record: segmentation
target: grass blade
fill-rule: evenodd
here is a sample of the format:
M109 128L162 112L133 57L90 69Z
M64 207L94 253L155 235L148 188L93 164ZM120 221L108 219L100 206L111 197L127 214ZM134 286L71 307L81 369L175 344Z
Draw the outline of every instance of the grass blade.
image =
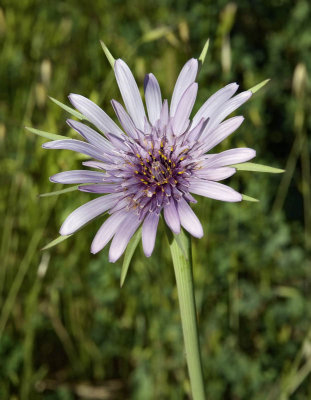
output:
M122 267L120 281L120 287L122 287L124 283L129 267L131 260L140 240L142 233L142 228L139 228L134 235L130 241L125 252L125 254Z

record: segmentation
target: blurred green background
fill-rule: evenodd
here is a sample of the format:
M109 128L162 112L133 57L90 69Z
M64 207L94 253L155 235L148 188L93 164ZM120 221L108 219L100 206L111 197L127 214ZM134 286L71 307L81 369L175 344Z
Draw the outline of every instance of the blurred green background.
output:
M205 237L193 242L194 270L202 354L208 399L217 400L306 400L311 398L311 287L310 112L311 98L309 76L311 64L311 6L308 0L198 1L91 0L70 1L2 0L0 8L0 106L1 176L0 357L0 399L41 399L54 400L91 399L190 399L190 391L186 368L173 271L162 224L157 239L156 248L151 258L145 258L140 247L136 250L124 288L119 288L121 261L111 265L107 261L107 248L95 257L89 253L90 242L102 220L97 220L49 252L39 251L45 244L57 237L60 224L73 209L91 199L91 194L73 192L59 196L38 198L38 194L60 189L47 178L57 172L79 168L82 157L69 151L47 151L40 147L45 140L26 131L23 126L30 126L50 132L73 136L65 122L68 115L47 98L52 96L65 103L70 92L86 95L113 115L110 98L121 100L113 74L98 41L103 39L116 57L121 57L130 65L141 88L145 73L153 71L168 99L180 69L191 56L199 56L206 39L211 38L210 48L199 78L198 108L210 94L230 82L237 81L242 91L269 77L272 81L239 110L247 119L237 133L219 146L220 151L237 145L257 149L257 162L287 169L283 175L240 172L230 182L231 186L259 199L260 203L227 204L203 198L194 208L204 225Z

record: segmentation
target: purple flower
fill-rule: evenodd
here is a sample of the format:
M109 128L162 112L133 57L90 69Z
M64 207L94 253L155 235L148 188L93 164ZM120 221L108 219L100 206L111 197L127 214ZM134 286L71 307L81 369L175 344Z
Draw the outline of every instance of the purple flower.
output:
M170 105L167 100L162 101L161 91L157 80L153 74L145 76L144 87L147 115L135 80L126 63L119 58L114 65L115 75L126 109L118 101L112 100L112 105L123 130L101 109L91 101L81 95L71 94L69 98L71 102L104 136L83 123L72 120L67 121L70 126L82 136L85 141L72 139L52 141L44 144L43 148L54 149L67 149L82 153L94 159L82 164L95 170L79 170L62 172L50 177L51 181L66 184L84 184L79 190L102 195L78 208L67 217L60 230L61 235L72 234L93 219L107 212L109 216L95 235L91 248L91 253L97 253L112 239L109 254L109 260L114 263L123 253L130 239L142 223L142 242L145 255L149 257L153 251L159 219L162 209L166 224L176 234L180 233L181 226L194 236L199 238L203 236L202 225L188 203L197 203L192 194L229 202L237 202L242 200L241 194L229 187L218 182L233 175L236 171L231 165L248 161L255 156L255 151L248 148L237 148L214 154L205 154L232 133L240 126L244 118L239 115L223 121L230 114L251 97L252 93L248 90L233 97L238 88L237 83L232 83L221 89L207 100L191 120L189 118L197 95L198 85L195 81L198 70L198 60L190 58L181 71L174 89Z

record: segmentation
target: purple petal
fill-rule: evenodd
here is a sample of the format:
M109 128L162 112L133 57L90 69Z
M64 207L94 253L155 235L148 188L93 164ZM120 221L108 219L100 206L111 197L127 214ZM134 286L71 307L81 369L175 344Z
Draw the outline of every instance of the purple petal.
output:
M118 136L123 135L122 131L106 113L98 106L93 102L85 97L77 94L70 94L69 99L76 109L77 109L93 123L98 129L104 133L112 133Z
M224 140L227 137L231 134L237 129L238 129L244 120L244 117L240 116L238 116L229 119L220 124L215 130L208 135L203 138L203 134L201 138L201 140L206 143L204 143L202 147L202 153L204 153L208 151Z
M99 160L106 162L111 161L111 157L107 156L93 145L88 143L73 139L66 139L62 140L57 140L49 142L44 143L41 147L48 149L61 149L70 150L84 154L93 158Z
M126 146L125 141L122 137L118 136L115 135L111 133L107 133L106 135L111 143L113 144L116 149L121 150L128 151L128 147ZM125 136L124 137L125 139Z
M113 262L117 261L124 251L129 241L139 226L141 222L138 215L128 212L124 221L117 231L112 241L109 252L109 262Z
M62 225L60 231L60 235L69 235L73 233L79 229L87 223L98 216L102 214L115 205L118 201L120 194L112 194L104 196L99 197L81 206L71 213L66 219Z
M176 110L180 100L186 89L195 81L198 69L198 62L196 59L192 58L185 64L180 73L176 82L173 93L171 101L170 110L170 114L172 118L175 114Z
M250 91L246 91L241 93L229 100L219 109L215 110L212 115L211 114L210 120L206 127L205 131L203 132L202 137L210 132L217 127L217 125L221 122L230 114L234 111L244 103L252 96L252 92Z
M158 224L159 220L159 215L154 212L150 213L148 213L143 223L142 230L142 242L145 256L150 257L152 253L154 248L157 229Z
M113 193L123 191L123 188L119 186L121 185L115 184L104 184L100 185L96 184L98 185L87 185L81 186L80 185L79 190L85 192L102 194L105 193Z
M111 101L112 104L116 114L125 132L131 137L135 139L139 138L138 137L136 130L136 128L132 120L125 110L121 104L114 100Z
M189 124L189 117L191 112L197 95L198 85L196 82L193 82L184 93L181 98L176 109L172 124L173 130L176 136L181 135L187 128Z
M209 117L225 102L236 92L239 86L235 83L232 83L219 90L208 99L198 111L195 115L193 119L193 125L196 125L203 118L205 119Z
M91 247L91 253L95 254L102 250L114 235L118 229L120 225L126 217L128 213L124 211L120 211L111 215L103 224L97 232L92 242Z
M195 172L195 177L213 181L217 181L225 179L233 175L236 171L237 170L235 168L225 167L222 168L208 168L199 170Z
M190 192L195 194L214 199L223 201L232 202L237 202L242 200L241 194L229 187L225 185L215 182L200 180L191 183L189 189Z
M50 181L56 183L68 184L79 183L102 183L105 175L104 173L95 171L77 170L70 170L72 171L67 171L59 173L56 174L50 177Z
M237 148L231 149L211 156L203 163L205 168L217 168L230 165L241 163L248 161L256 156L256 151L252 149L248 148Z
M96 161L84 161L86 162L82 162L82 165L92 168L100 169L102 170L106 170L108 166L111 167L111 165L104 163Z
M187 201L182 198L177 202L177 209L179 216L181 225L193 236L199 238L203 237L203 229L201 224L199 220L187 202Z
M150 123L154 125L156 121L160 118L160 116L162 105L162 100L160 87L158 82L154 75L150 73L146 75L144 82L144 87L146 104Z
M137 128L144 130L144 122L145 112L141 97L135 80L129 68L123 60L119 59L115 61L114 67L116 79L126 108L132 119Z
M88 126L80 122L71 119L67 119L67 124L71 127L83 137L91 144L107 153L112 154L113 154L113 152L114 148L110 142L97 132Z
M180 232L180 222L179 215L176 208L174 199L171 199L171 200L169 204L164 206L164 217L166 222L169 227L174 233L179 234Z
M160 128L162 128L167 125L169 120L168 107L168 101L165 99L162 106L160 116L159 124Z
M189 142L194 142L199 139L199 138L205 127L208 122L208 120L204 120L203 117L200 122L186 134L186 140ZM192 125L193 127L193 124Z

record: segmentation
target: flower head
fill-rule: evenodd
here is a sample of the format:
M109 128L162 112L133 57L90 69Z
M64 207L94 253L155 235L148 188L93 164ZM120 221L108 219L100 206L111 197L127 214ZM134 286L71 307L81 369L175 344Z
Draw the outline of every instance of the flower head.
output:
M107 212L109 216L95 235L91 248L92 253L97 253L112 239L109 254L109 261L114 262L122 255L130 239L142 223L142 242L145 255L150 256L154 247L158 222L162 211L167 225L176 234L180 233L181 226L197 238L203 237L202 225L188 203L197 203L192 194L230 202L237 202L243 200L241 194L229 187L218 182L233 175L236 171L231 165L247 161L255 157L255 151L248 148L231 149L217 154L206 154L210 150L238 128L243 121L242 115L223 120L252 96L250 91L243 92L233 97L238 88L237 83L232 83L221 89L207 100L190 121L190 115L197 95L198 85L195 81L198 70L198 60L190 59L181 70L174 89L170 105L167 100L163 100L158 82L153 74L147 74L144 83L144 87L147 115L135 80L127 64L120 59L114 62L115 75L126 109L118 101L112 100L112 105L123 130L98 106L83 96L75 94L68 96L71 102L104 136L86 124L73 120L67 120L68 124L83 137L84 141L72 139L52 141L44 144L43 148L56 149L67 149L82 153L94 159L83 163L83 165L96 170L78 170L62 172L50 177L51 181L66 184L84 184L78 190L102 195L78 208L67 217L60 230L61 235L72 234L91 220Z

